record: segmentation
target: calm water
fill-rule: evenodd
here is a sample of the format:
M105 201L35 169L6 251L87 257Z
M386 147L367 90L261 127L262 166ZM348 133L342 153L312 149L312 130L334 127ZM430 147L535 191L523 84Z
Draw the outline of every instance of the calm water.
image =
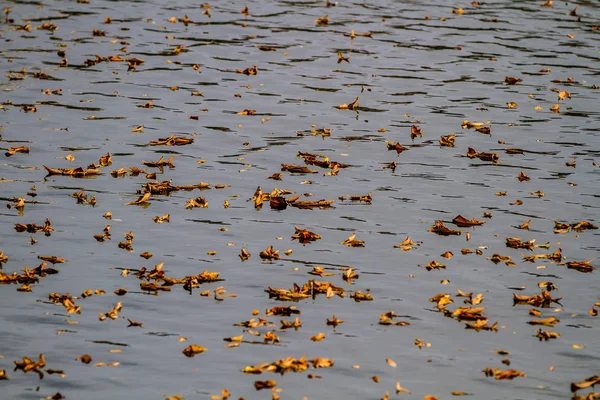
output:
M476 8L465 2L374 1L370 2L280 1L249 2L249 15L241 14L245 2L215 2L202 9L197 2L91 1L88 5L69 1L4 1L10 12L0 25L1 148L30 146L30 153L0 156L0 249L9 258L0 271L9 275L40 264L39 255L53 255L67 259L26 293L13 284L0 285L0 370L6 369L9 380L0 381L1 399L39 399L59 392L68 399L160 399L177 393L187 399L207 399L227 388L234 398L270 398L269 390L256 392L253 381L275 379L283 399L381 399L387 391L394 398L396 381L412 391L399 397L421 399L429 393L443 400L458 390L480 399L563 399L571 396L569 384L600 373L600 322L587 312L600 300L598 273L585 274L547 259L524 262L520 256L553 252L561 248L564 262L589 260L598 267L599 230L554 234L554 222L600 224L600 99L599 8L595 1L555 2L553 9L537 1L486 1ZM440 292L453 295L448 311L465 305L455 289L482 294L486 317L499 324L498 332L465 330L465 324L444 316L429 299ZM559 287L560 304L541 309L541 319L554 316L561 322L547 330L560 333L561 338L539 342L527 305L513 306L513 294L534 295L545 280ZM142 292L135 270L163 262L167 278L181 278L215 270L224 281L186 291L178 284L169 292ZM274 328L282 343L267 346L235 324L274 306L296 305L303 327L278 332L280 316L266 318L277 326L256 328L262 334ZM109 172L131 166L143 168L176 185L210 183L213 189L151 196L146 207L131 205L146 182L145 174L115 178ZM272 210L267 199L260 210L249 200L259 185L266 194L275 188L313 195L302 200L334 199L333 208ZM293 303L270 300L267 287L288 288L313 278L345 288L346 298L319 296ZM244 367L302 355L335 359L334 367L279 374L246 375ZM351 166L330 177L327 169L310 165L316 174L282 173L281 164L305 165L297 152L312 152ZM101 169L102 174L87 180L47 174L42 165L54 168L87 167L109 152L113 163ZM67 376L13 372L13 359L46 357L46 368L62 370ZM64 306L47 301L52 292L76 296L82 313L67 315ZM52 235L17 233L13 224L42 223L52 219ZM483 368L516 369L528 375L511 381L484 377ZM550 244L550 249L514 249L504 246L508 236ZM175 134L195 141L187 146L146 146L149 142ZM82 65L98 56L142 59L146 62L129 71L126 61ZM291 240L296 225L323 237L306 245ZM392 310L411 326L380 326L378 315ZM498 164L465 157L468 147L500 155ZM463 235L442 237L428 231L437 219ZM474 228L457 228L450 221L459 214L486 222ZM463 121L490 121L491 135L460 127ZM161 158L174 156L174 168L147 168L141 163ZM95 207L80 204L70 195L81 190L97 199ZM272 244L282 259L264 263L258 254ZM200 195L208 200L209 208L183 209L187 201ZM339 200L339 196L372 194L372 204ZM117 320L98 321L121 300L123 308ZM421 245L407 252L393 247L408 236ZM356 303L348 295L369 289L374 301ZM134 232L132 253L117 247L129 230ZM190 359L181 353L191 343L208 348ZM366 246L351 248L339 243L354 233ZM238 296L216 301L211 293L219 286ZM511 257L515 267L486 260L494 253ZM409 149L399 154L387 150L386 141L399 142ZM350 265L360 277L345 283L340 273ZM319 265L336 275L320 278L307 273ZM440 147L439 137L455 133L455 147ZM245 342L231 349L223 339L243 334ZM434 260L446 264L446 269L428 271L420 267ZM353 111L335 108L359 96L359 107ZM93 240L110 223L112 240ZM22 213L10 207L15 197L27 200ZM103 289L107 294L80 298L86 289ZM154 224L153 217L170 213L170 223ZM334 314L345 322L334 328L325 323ZM313 135L310 129L331 128L331 136ZM253 255L245 263L237 256L244 247ZM235 73L256 64L258 75ZM85 353L94 359L88 366L75 359ZM422 137L411 138L411 125L422 128ZM51 20L58 30L35 29ZM516 85L505 84L505 76L523 79ZM327 337L318 343L309 339L320 331ZM144 323L142 327L128 327L127 318ZM571 98L558 101L558 91L568 91ZM413 343L417 338L432 346L420 349ZM524 149L524 154L506 154L506 148ZM120 287L129 290L122 298L112 293ZM521 182L516 178L521 170L532 180ZM35 106L38 112L25 112L20 106ZM448 250L455 254L450 260L439 256ZM516 228L531 219L529 231ZM464 247L483 254L460 254ZM148 261L138 255L147 251L154 254ZM255 110L255 115L237 115L241 110ZM314 22L328 14L328 25ZM396 170L381 168L396 160ZM266 179L279 171L283 180ZM350 61L338 63L338 51Z

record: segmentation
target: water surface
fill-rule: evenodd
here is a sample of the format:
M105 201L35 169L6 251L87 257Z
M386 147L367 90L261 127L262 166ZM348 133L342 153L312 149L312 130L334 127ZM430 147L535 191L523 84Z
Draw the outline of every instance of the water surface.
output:
M595 3L580 0L544 8L541 1L431 2L396 1L346 2L262 0L248 4L248 14L241 13L245 2L216 2L204 7L195 2L105 1L78 2L54 0L41 3L8 0L9 12L0 24L1 148L28 146L31 152L0 157L0 198L7 206L24 197L25 209L5 208L0 213L0 250L9 257L0 270L7 275L40 265L39 255L53 255L67 259L26 293L15 284L0 285L0 370L6 369L10 379L0 382L0 398L35 399L60 393L68 399L155 398L178 394L187 399L207 399L227 388L233 398L269 398L269 390L255 391L253 381L275 379L282 398L382 398L387 391L394 398L396 381L413 392L399 397L420 399L429 394L444 400L457 390L485 399L561 399L571 396L570 384L600 372L599 318L588 314L600 297L598 275L566 268L565 262L590 260L597 267L599 230L554 234L554 220L570 224L586 220L598 226L600 211L599 13ZM451 293L450 312L464 304L456 289L482 295L490 325L498 320L498 331L475 331L444 315L429 299L439 293ZM135 271L161 263L167 278L181 278L215 270L224 281L204 284L188 293L178 284L169 292L142 291ZM551 281L558 289L550 294L563 300L541 311L541 318L560 318L557 326L541 328L562 335L548 342L537 340L528 305L513 306L513 294L530 295L541 293L538 283ZM276 326L256 328L261 334L274 330L282 342L266 345L234 323L264 316L265 309L295 304L302 328L279 330L281 317L267 317ZM333 367L295 373L250 375L240 372L244 367L303 355L335 360ZM346 290L346 297L320 295L294 303L271 300L265 288L293 288L310 280L328 281ZM272 210L267 199L259 209L251 199L259 185L264 193L283 188L304 200L333 199L332 208ZM145 206L124 205L139 198L150 172L175 185L210 183L211 189L151 196ZM298 152L310 152L350 166L331 176L331 169L308 165L316 174L281 172L281 164L305 165ZM47 174L44 165L53 168L87 167L109 152L113 162L97 176L84 179ZM42 354L47 368L63 370L65 375L13 372L13 361ZM51 218L52 236L16 232L13 224L42 223ZM71 294L82 313L68 315L63 305L48 302L50 293ZM520 370L527 375L510 381L484 377L484 368ZM549 244L550 248L514 249L505 246L507 236ZM295 225L319 234L323 239L303 245L292 239ZM149 142L174 135L195 140L186 146L147 146ZM410 326L380 326L379 315L392 310ZM458 228L450 221L459 214L486 222L474 228ZM563 259L525 262L521 255L553 253L561 248ZM468 147L500 156L497 164L466 156ZM440 236L428 231L438 219L461 236ZM460 127L464 121L488 122L491 135ZM141 161L155 161L173 157L174 168L146 168ZM133 165L148 172L114 178L110 172ZM94 206L79 203L70 195L83 190L98 201ZM264 262L258 254L272 244L282 259ZM132 69L125 61L101 61L110 55L146 61ZM191 343L208 348L191 359L181 353ZM184 209L187 200L202 196L209 208ZM120 301L124 307L117 319L98 320ZM339 243L355 232L365 247L348 247ZM369 289L374 301L355 302L349 295ZM117 246L131 230L134 234L131 253ZM510 256L515 266L488 261L493 254ZM408 237L419 245L407 252L394 247ZM243 334L245 342L231 349L223 339ZM440 136L455 134L455 147L440 146ZM317 265L336 275L321 277L307 274ZM348 284L341 275L350 266L360 275ZM447 268L429 271L420 267L436 259ZM109 223L112 240L93 240ZM370 194L372 203L348 201L348 196ZM219 285L237 297L213 298ZM385 142L401 143L407 151L389 151ZM325 322L334 315L345 321L334 329ZM170 214L170 223L156 224L152 217ZM238 255L243 247L253 255L243 263ZM85 353L94 360L87 366L76 359ZM360 97L355 110L338 109ZM81 299L87 289L107 292ZM235 72L257 66L256 76ZM309 339L320 331L327 337L318 343ZM127 318L144 323L142 327L128 327ZM515 85L505 83L506 76L523 79ZM49 21L59 29L36 29ZM423 132L411 140L413 124ZM120 298L113 293L120 287L129 292ZM414 339L432 344L419 350ZM521 171L532 179L520 182L517 177ZM523 154L508 154L505 149L523 149ZM448 250L455 254L450 260L439 256ZM516 228L531 219L529 231ZM331 129L331 135L319 135L319 128ZM483 253L461 255L461 248ZM282 181L267 178L280 171ZM329 24L315 23L327 14ZM381 168L395 161L396 169ZM557 98L565 90L571 98Z

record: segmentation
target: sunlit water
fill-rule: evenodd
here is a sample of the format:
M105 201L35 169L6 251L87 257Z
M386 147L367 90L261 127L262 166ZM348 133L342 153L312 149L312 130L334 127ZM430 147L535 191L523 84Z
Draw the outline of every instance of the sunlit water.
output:
M598 4L591 2L555 2L553 9L537 1L487 1L475 8L468 2L343 2L328 8L325 1L263 1L248 3L249 15L241 14L245 2L211 2L210 18L196 2L91 1L90 5L67 1L7 1L10 12L0 25L1 148L30 146L30 153L0 156L0 197L4 206L19 196L29 201L23 211L2 208L0 249L10 258L1 269L7 274L39 265L38 255L55 255L68 260L26 293L14 291L19 285L0 285L0 370L6 369L11 380L0 381L0 399L42 398L59 392L68 399L158 399L178 393L187 399L208 398L227 388L234 398L269 398L269 390L255 392L253 381L276 379L282 399L382 398L387 391L394 397L396 380L413 392L400 397L420 399L429 394L448 399L455 390L479 399L561 399L570 396L570 383L600 373L599 319L588 314L600 294L597 273L585 274L546 259L524 263L520 254L551 253L562 247L563 261L597 260L600 247L599 230L553 234L554 223L600 222L600 135ZM296 304L302 328L277 331L280 345L245 344L229 349L223 339L243 334L244 329L233 324L253 318L251 311ZM466 330L464 323L444 317L428 299L439 293L452 293L451 311L464 304L456 289L484 295L485 316L499 323L498 332ZM162 261L167 276L177 278L216 270L225 281L202 285L190 294L177 285L155 296L141 291L136 275L121 276L122 269L151 268ZM562 303L540 311L561 321L551 329L562 337L544 343L533 336L540 327L528 325L530 305L513 305L513 293L534 295L543 280L555 283ZM310 279L327 280L351 293L370 289L374 301L355 303L349 296L303 300L295 304L273 301L264 290L270 287L291 288ZM150 197L148 207L129 205L148 180L143 175L113 178L109 172L128 166L144 167L176 185L210 182L213 189ZM320 210L255 208L251 199L258 185L266 193L276 188L313 195L305 200L335 199L334 208ZM245 366L302 356L335 359L334 367L298 373L247 375L239 371ZM282 181L267 179L285 164L305 165L297 152L313 152L350 166L329 177L327 169L311 166L318 174L283 174ZM108 152L113 162L92 180L46 175L43 165L55 168L86 167ZM437 219L456 230L450 221L459 214L487 222L458 236L442 237L428 231ZM82 313L68 316L62 306L47 302L50 292L79 296L85 289L104 289L107 294L75 299ZM64 370L66 376L13 372L13 359L46 357L46 368ZM146 62L130 72L125 62L103 62L87 67L81 63L98 55L142 58ZM51 218L53 235L16 233L14 223L42 223ZM483 368L522 370L528 375L508 382L484 377ZM174 134L194 138L193 145L147 147L148 142ZM550 249L512 249L505 246L506 236L550 244ZM304 246L290 239L296 225L322 235L322 239ZM468 147L500 154L498 164L466 158ZM392 310L411 326L379 326L379 315ZM460 127L463 121L491 121L491 136ZM220 286L237 296L218 301L197 294ZM175 169L146 168L141 161L154 161L172 156ZM98 199L95 207L79 204L70 195L81 190ZM258 254L272 244L283 259L263 263ZM208 200L209 208L184 209L187 200L200 195ZM99 321L119 300L124 305L118 320ZM116 246L130 230L134 232L133 253ZM181 351L192 342L208 349L190 359ZM366 247L350 248L339 243L354 232ZM408 236L421 245L407 252L393 247ZM110 223L112 239L101 244L92 238ZM510 255L516 267L486 260L494 254ZM348 285L340 275L350 265L361 276ZM372 193L371 205L337 198ZM439 146L439 136L456 134L455 148ZM306 273L320 265L336 275L320 278ZM409 149L399 154L387 150L386 141L399 142ZM419 267L433 260L446 264L446 269L429 271ZM341 110L335 107L358 98L358 110ZM282 317L268 317L277 326L257 328L261 333L279 328ZM325 323L334 314L345 321L334 329ZM169 213L171 223L155 224L151 218ZM331 136L311 135L311 129L332 128ZM420 126L424 135L411 140L411 125ZM53 31L35 29L50 20L59 28ZM256 64L257 76L235 73ZM237 256L243 247L253 254L245 263ZM94 361L86 366L75 359L88 353ZM525 154L506 154L505 148L523 148ZM327 335L320 343L309 340L320 331ZM65 50L68 66L60 65L59 50ZM315 20L328 14L329 25L316 25ZM558 92L567 90L572 97L558 102ZM523 79L516 85L505 84L506 76ZM129 327L126 318L142 322L144 327ZM256 110L254 117L236 114L244 109ZM413 343L417 338L432 346L420 349ZM62 95L43 94L45 89L62 89ZM517 179L520 170L532 178L522 183ZM112 293L122 287L130 291L121 298ZM147 261L138 256L147 250L155 255ZM530 231L516 228L531 218ZM461 255L464 247L484 254ZM22 105L36 106L38 112L24 112ZM35 79L40 70L54 79ZM245 332L244 341L263 341ZM381 167L396 160L396 171ZM448 250L455 254L450 260L439 256ZM498 348L511 352L507 357L494 353ZM338 63L338 51L351 61ZM386 364L386 357L396 361L397 369ZM26 195L35 184L37 197ZM92 30L106 31L104 36L93 36ZM27 79L8 80L7 73ZM31 24L29 32L16 27ZM112 221L101 217L110 210ZM459 5L465 13L451 13ZM545 197L530 194L541 189ZM323 378L308 380L309 373Z

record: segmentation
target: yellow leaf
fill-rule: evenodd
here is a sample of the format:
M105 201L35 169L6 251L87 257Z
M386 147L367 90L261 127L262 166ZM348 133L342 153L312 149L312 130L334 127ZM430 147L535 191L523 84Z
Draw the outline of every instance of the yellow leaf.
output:
M396 387L396 394L401 393L406 393L410 394L411 392L411 391L405 388L401 387L399 380L398 382L397 380Z
M318 333L317 335L309 337L311 341L319 342L325 338L326 336L326 335L322 333Z

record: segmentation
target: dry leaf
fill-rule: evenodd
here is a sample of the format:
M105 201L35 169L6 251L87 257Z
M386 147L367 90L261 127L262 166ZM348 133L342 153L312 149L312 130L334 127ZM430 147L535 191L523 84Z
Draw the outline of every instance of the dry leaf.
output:
M318 333L317 335L309 337L311 341L319 342L325 338L326 336L326 335L322 333Z
M411 391L401 386L399 381L397 381L396 384L395 388L396 390L396 394L403 393L411 394Z
M192 344L183 350L183 354L187 356L188 357L192 357L197 354L199 354L207 350L206 348L195 344Z
M340 243L350 247L364 247L364 241L355 239L356 235L356 233L353 234L343 241Z

